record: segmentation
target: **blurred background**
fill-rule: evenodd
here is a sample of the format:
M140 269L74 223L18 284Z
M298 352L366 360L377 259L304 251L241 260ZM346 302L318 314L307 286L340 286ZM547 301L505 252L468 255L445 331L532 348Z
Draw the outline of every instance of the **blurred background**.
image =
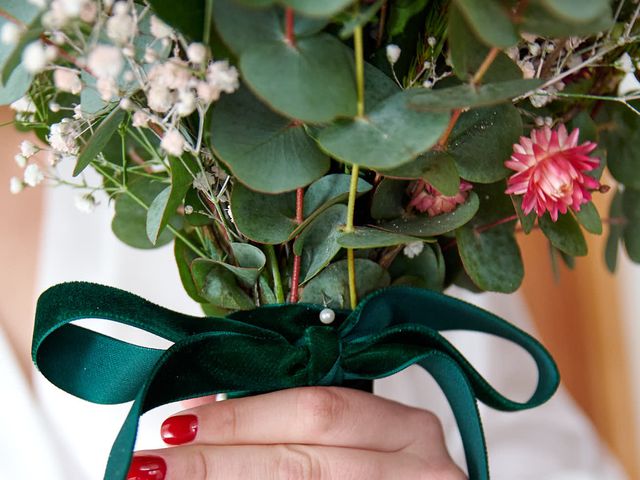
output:
M603 439L618 458L632 479L640 478L640 358L640 321L636 312L640 309L640 268L632 265L623 255L619 260L618 271L615 276L608 273L603 262L604 237L588 236L590 253L588 257L577 259L575 269L569 271L560 261L556 272L552 270L546 238L534 230L530 235L519 237L525 264L525 282L521 289L545 344L558 362L564 383L574 398L590 418ZM31 332L37 294L35 290L42 215L43 192L42 188L27 189L18 195L9 194L9 178L22 173L12 159L19 150L19 142L28 137L6 124L14 117L7 108L0 108L0 197L0 214L4 226L0 241L0 263L4 272L0 277L0 324L14 349L25 375L29 377L31 372L30 353ZM610 195L597 196L599 210L607 212Z

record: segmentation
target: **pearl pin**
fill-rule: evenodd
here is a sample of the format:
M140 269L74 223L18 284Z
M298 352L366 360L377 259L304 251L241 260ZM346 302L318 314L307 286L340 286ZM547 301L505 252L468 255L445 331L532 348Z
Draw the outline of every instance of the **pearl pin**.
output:
M335 313L332 309L328 308L324 308L320 313L319 316L321 323L326 324L331 324L335 319Z

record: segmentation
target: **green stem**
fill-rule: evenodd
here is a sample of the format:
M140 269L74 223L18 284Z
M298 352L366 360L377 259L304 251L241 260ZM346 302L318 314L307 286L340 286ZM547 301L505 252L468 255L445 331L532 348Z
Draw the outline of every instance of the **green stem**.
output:
M285 303L285 298L281 276L280 271L278 265L278 260L276 255L275 250L273 245L265 245L265 248L272 275L276 297L278 303Z
M167 224L166 228L170 231L196 254L203 258L209 258L206 254L196 246L185 236L171 225ZM140 206L147 211L149 210L149 206L141 199L127 188L127 186L121 184L122 191L125 193ZM94 163L92 165L97 172L115 184L120 184L114 177L109 174L100 166Z
M359 26L354 29L354 40L356 68L357 105L357 114L360 118L365 115L364 93L365 89L364 84L364 64L363 41L363 37L362 26ZM356 3L356 9L358 8Z
M213 4L213 0L206 0L205 7L204 31L203 34L203 43L208 46L210 41L211 22L212 16Z

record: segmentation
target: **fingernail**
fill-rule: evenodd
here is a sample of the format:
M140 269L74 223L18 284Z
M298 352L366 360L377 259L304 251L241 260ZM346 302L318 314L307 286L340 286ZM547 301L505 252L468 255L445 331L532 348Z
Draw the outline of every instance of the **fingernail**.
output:
M162 458L154 456L144 456L134 456L129 471L125 480L164 480L166 475L166 470L167 470L165 462Z
M179 415L168 418L164 421L161 427L161 436L164 442L170 445L181 445L192 441L195 439L198 429L198 421L196 415Z

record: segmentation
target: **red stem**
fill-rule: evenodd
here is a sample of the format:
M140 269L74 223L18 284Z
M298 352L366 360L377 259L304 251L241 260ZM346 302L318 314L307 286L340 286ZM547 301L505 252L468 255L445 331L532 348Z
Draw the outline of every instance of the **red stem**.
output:
M297 303L299 298L299 288L301 264L301 256L294 254L291 290L290 299L291 303ZM303 223L304 218L303 214L304 202L304 189L299 187L296 191L296 223L299 225Z
M294 10L288 6L285 11L285 37L287 42L290 45L295 47L296 43L295 31L294 26Z

